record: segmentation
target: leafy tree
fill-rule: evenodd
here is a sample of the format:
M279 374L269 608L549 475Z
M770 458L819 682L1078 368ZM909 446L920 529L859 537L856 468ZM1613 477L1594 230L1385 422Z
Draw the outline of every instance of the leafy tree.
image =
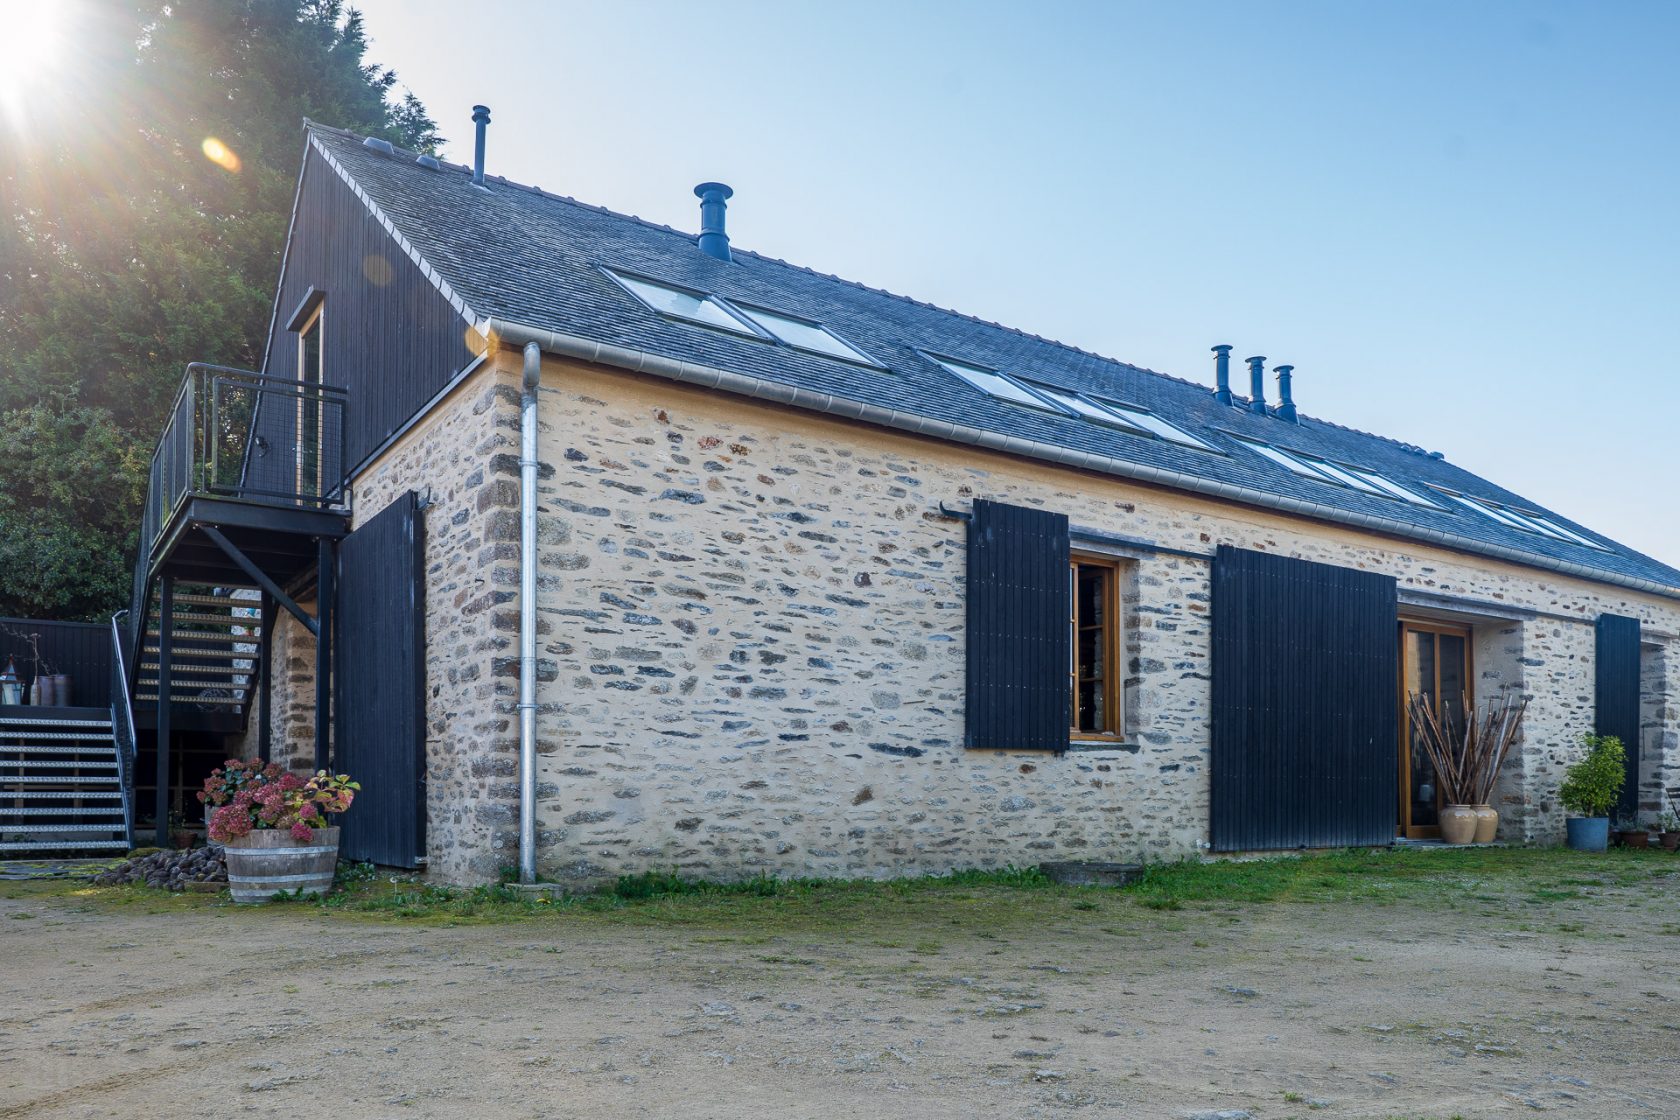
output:
M399 94L394 71L368 63L364 20L340 0L82 0L75 8L76 65L63 69L50 95L33 98L26 112L0 113L0 403L6 421L24 425L0 457L0 498L27 494L39 502L27 527L8 519L3 531L35 533L39 541L0 543L6 558L34 557L30 570L0 562L0 614L99 615L123 605L143 482L117 473L142 471L186 363L196 359L253 369L260 362L301 153L304 116L427 151L441 142L434 124L412 93ZM90 449L111 456L98 515L60 488L43 486L43 464L19 458L91 433Z

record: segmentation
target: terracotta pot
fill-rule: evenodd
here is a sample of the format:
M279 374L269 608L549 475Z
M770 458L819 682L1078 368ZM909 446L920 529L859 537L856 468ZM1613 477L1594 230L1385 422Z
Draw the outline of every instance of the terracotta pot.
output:
M1661 846L1665 851L1673 852L1680 849L1680 831L1663 831L1659 837Z
M1475 805L1477 820L1473 843L1484 844L1493 842L1497 832L1499 821L1499 813L1488 804Z
M337 859L340 831L338 827L315 829L308 843L297 842L285 829L260 829L226 842L224 848L230 892L235 901L243 903L266 903L276 894L326 894L331 890Z
M1621 832L1621 842L1623 846L1633 849L1646 849L1649 845L1649 834L1641 829Z
M1439 823L1441 838L1445 843L1455 845L1471 843L1474 839L1477 827L1478 815L1475 807L1464 805L1447 805L1439 812Z

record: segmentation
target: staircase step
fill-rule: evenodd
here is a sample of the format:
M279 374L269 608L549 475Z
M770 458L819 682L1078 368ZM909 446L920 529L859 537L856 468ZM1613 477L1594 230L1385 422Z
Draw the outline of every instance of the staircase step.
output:
M173 699L177 702L188 702L202 704L214 704L230 706L241 706L244 700L235 698L205 697L193 695L173 695ZM155 692L150 694L137 694L135 700L155 702L159 699Z
M90 756L116 759L116 748L110 742L89 746L84 748L57 746L43 746L32 744L16 745L0 744L0 754L16 754L23 753L25 757L48 756ZM9 760L0 760L0 766L11 764Z
M125 831L126 826L122 824L33 824L8 826L0 823L0 833L77 833Z
M216 606L236 605L254 608L260 606L260 598L236 598L226 595L211 595L192 593L185 593L177 591L172 598L175 605ZM160 595L154 594L152 601L154 612L160 601ZM256 588L235 588L231 590L243 590L256 591Z
M13 786L24 784L45 784L62 785L71 781L93 784L116 785L117 777L79 777L72 775L22 775L0 774L0 787ZM28 791L10 790L9 795L34 797L39 795ZM8 795L8 791L0 789L0 796ZM113 763L109 769L115 772L116 768ZM70 796L75 796L73 792L68 791Z
M105 733L75 733L16 731L0 728L0 750L14 750L33 745L36 741L69 742L111 742L115 739L108 726ZM31 742L13 742L13 740L28 740Z
M116 767L116 756L109 756L110 762L89 761L89 759L41 759L37 762L26 759L0 759L0 771L62 771L62 769L79 769L79 771L114 771Z
M208 676L246 676L255 670L251 668L239 668L231 666L172 666L171 672L172 676L181 675ZM161 667L155 662L143 662L141 666L142 673L149 671L155 674ZM155 675L149 678L141 678L155 684Z
M26 816L62 816L74 814L84 817L115 817L120 819L125 815L121 806L103 807L40 807L14 808L0 805L0 818ZM7 827L0 823L0 828Z
M235 642L255 644L258 640L256 635L241 634L237 635L219 631L189 631L175 630L172 638L177 643L186 641L199 642ZM156 650L156 644L153 640L161 636L158 630L147 630L147 650Z
M0 852L31 851L81 850L105 850L128 851L127 839L114 839L97 841L51 841L29 842L0 842Z
M246 616L240 615L177 611L172 615L177 623L188 622L220 623L233 625L254 626L261 621L257 615ZM253 604L247 609L256 609Z
M3 797L21 797L31 800L51 799L56 800L63 800L85 798L95 798L102 799L123 797L120 789L118 790L55 791L11 791L0 793Z
M99 729L109 732L112 727L111 720L86 720L16 717L0 717L0 734L9 733L11 729L18 726L64 728L80 728Z

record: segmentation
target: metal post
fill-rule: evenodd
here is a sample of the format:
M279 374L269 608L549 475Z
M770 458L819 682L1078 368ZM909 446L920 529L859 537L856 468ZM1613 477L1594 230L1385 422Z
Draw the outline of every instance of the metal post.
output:
M332 651L332 635L335 588L335 567L336 553L332 540L322 537L318 542L317 610L316 717L314 770L329 770L330 754Z
M156 846L167 850L172 847L169 831L171 704L172 695L173 613L174 577L167 574L162 578L159 619L159 667L158 672L156 788L155 808L156 826ZM139 662L144 660L144 616L140 621Z

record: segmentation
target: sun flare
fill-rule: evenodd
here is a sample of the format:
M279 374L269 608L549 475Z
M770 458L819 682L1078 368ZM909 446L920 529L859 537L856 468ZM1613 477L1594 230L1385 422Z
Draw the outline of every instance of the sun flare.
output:
M29 96L63 59L66 43L64 16L69 5L62 0L0 0L0 107L16 107Z

